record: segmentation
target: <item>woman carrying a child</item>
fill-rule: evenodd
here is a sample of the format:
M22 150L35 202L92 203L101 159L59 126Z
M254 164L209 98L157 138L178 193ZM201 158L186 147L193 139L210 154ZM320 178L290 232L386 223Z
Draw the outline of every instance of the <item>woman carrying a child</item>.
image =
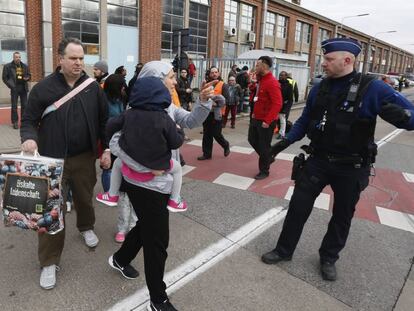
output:
M114 119L108 123L107 134L111 135L122 127L122 135L115 134L111 141L111 151L123 161L121 171L126 182L125 188L139 220L136 225L127 235L120 249L109 258L109 263L111 267L119 271L125 278L132 279L138 278L138 273L130 264L143 246L144 250L144 263L146 280L151 300L148 310L176 310L169 301L166 292L166 286L163 280L169 237L169 208L171 211L171 202L174 182L174 178L170 172L176 169L180 159L178 148L182 143L183 137L181 128L192 128L201 126L211 110L212 102L210 98L214 96L212 85L218 81L213 81L205 85L200 92L200 98L195 104L191 113L166 101L171 101L171 95L177 83L173 69L170 64L159 61L153 61L144 65L132 92L130 100L131 109L125 113L124 122L119 123L120 120ZM128 119L134 113L141 118L146 114L145 120L148 121L155 116L154 111L157 115L159 122L145 122L143 129L144 122L136 122L133 136L129 136L130 142L134 137L141 136L143 140L147 139L143 133L157 135L159 142L156 146L149 142L146 146L141 146L137 140L128 145L128 134L123 138ZM150 154L149 150L153 147L160 157L145 157L143 153ZM169 158L165 159L165 154L170 154ZM142 166L147 167L147 171L143 170ZM172 120L174 127L170 124Z

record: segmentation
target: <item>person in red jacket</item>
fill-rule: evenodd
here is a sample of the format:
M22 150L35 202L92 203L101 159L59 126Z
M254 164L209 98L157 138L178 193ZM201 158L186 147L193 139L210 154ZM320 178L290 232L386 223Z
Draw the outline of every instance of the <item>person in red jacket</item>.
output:
M256 64L257 85L254 97L253 96L254 107L249 127L248 140L251 145L259 156L259 173L253 178L260 180L269 176L269 169L271 161L270 152L272 136L278 118L278 114L281 109L283 102L279 83L273 75L271 71L273 63L271 58L267 56L261 56L258 60Z

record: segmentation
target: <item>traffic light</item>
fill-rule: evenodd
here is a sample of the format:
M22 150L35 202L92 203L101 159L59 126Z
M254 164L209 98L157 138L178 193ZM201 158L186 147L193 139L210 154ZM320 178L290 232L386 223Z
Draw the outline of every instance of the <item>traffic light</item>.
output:
M189 28L175 30L173 30L173 52L175 53L183 51L187 51L189 49L190 41L190 31Z

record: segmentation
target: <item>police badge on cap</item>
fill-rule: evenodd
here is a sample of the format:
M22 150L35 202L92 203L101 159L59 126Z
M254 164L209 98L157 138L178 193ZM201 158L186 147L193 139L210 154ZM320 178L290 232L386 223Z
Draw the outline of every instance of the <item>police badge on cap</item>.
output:
M332 52L341 51L346 51L351 53L357 57L359 53L360 53L362 48L360 43L357 40L349 38L331 38L333 39L328 39L323 41L321 44L321 48L323 52L324 55Z

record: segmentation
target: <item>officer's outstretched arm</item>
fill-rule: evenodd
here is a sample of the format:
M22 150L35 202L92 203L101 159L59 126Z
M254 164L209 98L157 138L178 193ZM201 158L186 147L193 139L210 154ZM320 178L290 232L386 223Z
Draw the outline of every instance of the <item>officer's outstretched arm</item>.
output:
M405 108L397 104L393 103L386 103L384 104L383 104L379 113L379 116L386 121L390 123L399 128L404 128L409 129L411 128L410 123L410 122L412 118L412 113L409 109L405 109Z

